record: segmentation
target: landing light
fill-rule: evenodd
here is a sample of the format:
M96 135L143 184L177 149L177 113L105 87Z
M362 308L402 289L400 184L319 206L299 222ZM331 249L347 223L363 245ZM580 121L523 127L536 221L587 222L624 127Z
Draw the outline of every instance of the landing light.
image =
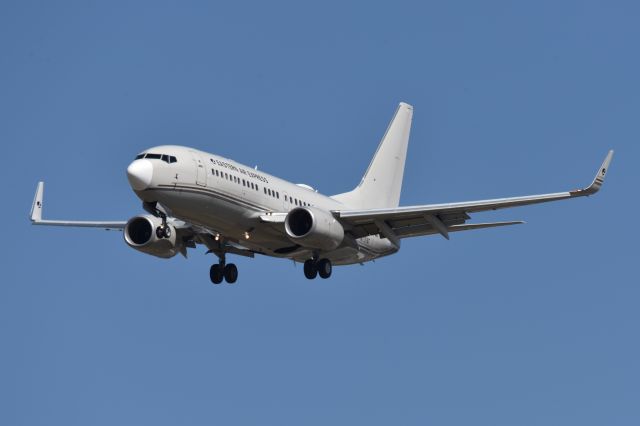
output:
M244 232L244 238L248 240L250 237L250 236L249 232Z

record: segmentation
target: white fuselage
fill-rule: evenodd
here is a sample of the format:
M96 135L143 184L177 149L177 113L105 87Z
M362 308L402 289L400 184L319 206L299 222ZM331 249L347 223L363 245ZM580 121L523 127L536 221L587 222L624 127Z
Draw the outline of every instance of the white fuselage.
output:
M171 216L201 227L212 233L239 244L257 253L303 261L314 255L330 259L335 265L365 262L397 252L398 248L387 239L374 236L355 239L345 237L345 241L337 248L328 252L314 252L299 246L287 236L282 223L266 223L260 216L286 213L297 206L312 206L327 211L344 209L349 207L306 186L297 185L222 157L190 148L179 146L160 146L145 150L146 154L158 154L163 157L136 159L129 167L144 170L143 178L131 184L137 196L146 202L158 202L170 211Z

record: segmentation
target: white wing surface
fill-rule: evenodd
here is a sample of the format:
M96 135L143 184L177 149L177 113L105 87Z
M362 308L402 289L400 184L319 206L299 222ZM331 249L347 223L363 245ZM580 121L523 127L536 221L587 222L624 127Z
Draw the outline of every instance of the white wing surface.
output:
M480 212L554 201L592 195L596 193L601 187L613 156L613 150L609 152L591 184L586 188L571 191L536 195L474 201L389 208L362 210L338 210L331 212L355 238L379 234L393 241L400 238L439 233L447 239L450 232L523 223L524 222L504 222L477 224L464 224L470 218L469 213Z
M80 227L88 227L101 228L109 230L119 230L124 229L127 222L125 221L81 221L59 220L46 220L42 219L44 182L39 182L37 188L33 202L30 217L32 224L37 225L59 226Z

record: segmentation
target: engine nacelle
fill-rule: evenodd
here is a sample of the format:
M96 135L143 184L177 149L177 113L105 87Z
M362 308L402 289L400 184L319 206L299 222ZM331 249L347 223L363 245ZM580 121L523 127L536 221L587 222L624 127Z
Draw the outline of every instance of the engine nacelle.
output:
M344 230L341 224L332 216L330 212L313 207L297 207L291 210L287 215L285 219L285 226L286 232L290 239L296 243L304 247L313 248L324 250L331 250L337 248L342 242L344 238Z
M163 223L160 218L150 215L142 215L131 218L127 223L124 230L124 239L129 246L135 249L148 254L163 258L171 258L180 252L181 244L176 242L177 233L175 228L169 224L171 230L171 234L169 238L159 238L156 233L156 229Z

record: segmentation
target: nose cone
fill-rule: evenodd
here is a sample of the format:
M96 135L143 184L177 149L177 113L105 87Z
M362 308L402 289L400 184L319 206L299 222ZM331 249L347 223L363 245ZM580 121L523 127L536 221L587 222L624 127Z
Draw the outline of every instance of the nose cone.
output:
M140 159L132 162L127 169L127 174L131 187L135 190L141 191L149 187L153 176L153 166L151 162L144 159Z

